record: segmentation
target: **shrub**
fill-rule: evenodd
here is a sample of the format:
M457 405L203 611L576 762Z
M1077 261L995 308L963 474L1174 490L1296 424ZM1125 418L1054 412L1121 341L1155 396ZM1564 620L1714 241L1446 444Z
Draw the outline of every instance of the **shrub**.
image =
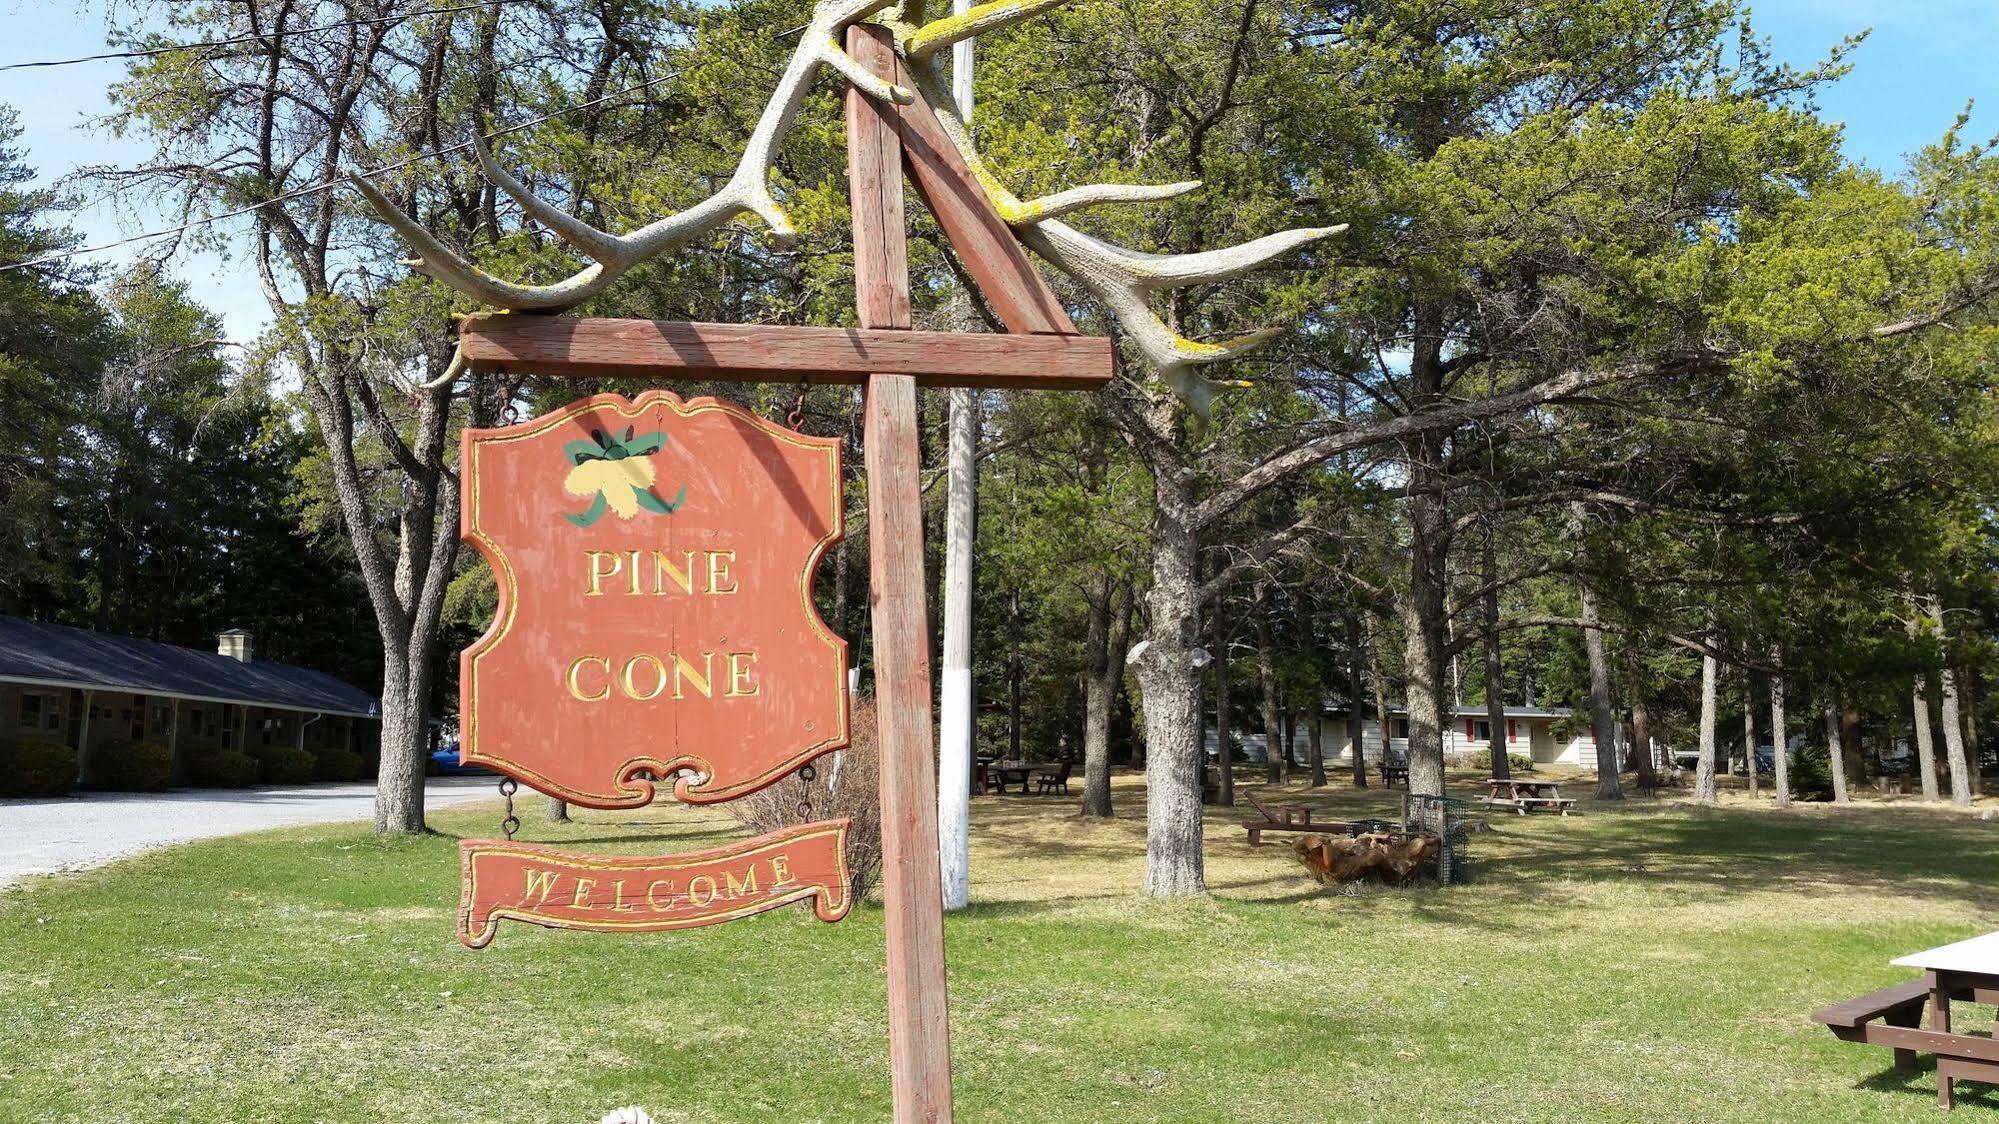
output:
M1509 767L1514 770L1529 772L1534 771L1534 763L1531 756L1519 754L1508 754Z
M61 796L73 789L77 778L76 755L74 750L58 742L38 740L25 740L0 744L0 796L38 798Z
M304 784L314 780L318 763L311 752L287 746L273 746L263 749L257 756L258 778L264 784Z
M1829 754L1826 746L1809 744L1797 749L1790 766L1788 779L1793 799L1801 801L1830 801L1833 796Z
M94 750L94 766L97 778L105 788L128 791L159 791L165 789L172 779L173 763L172 753L165 745L149 742L122 741L106 744Z
M188 763L189 780L195 785L229 788L242 788L256 783L259 773L257 762L246 754L234 750L212 749L197 752L190 757Z
M361 778L365 769L365 761L359 754L345 749L331 748L315 752L315 779L323 781L351 781Z
M848 818L847 853L852 901L863 900L879 878L881 862L880 797L875 715L872 700L855 699L850 722L851 742L845 749L819 757L813 764L817 775L809 785L811 814L808 818L797 815L802 785L794 776L750 796L729 802L723 807L754 832L761 834L809 822Z

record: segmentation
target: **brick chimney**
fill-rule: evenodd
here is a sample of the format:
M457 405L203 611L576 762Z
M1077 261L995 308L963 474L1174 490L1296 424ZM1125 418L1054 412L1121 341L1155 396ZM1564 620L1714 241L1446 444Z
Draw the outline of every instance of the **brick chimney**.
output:
M251 633L242 629L231 629L218 634L218 654L246 663L252 662L252 650Z

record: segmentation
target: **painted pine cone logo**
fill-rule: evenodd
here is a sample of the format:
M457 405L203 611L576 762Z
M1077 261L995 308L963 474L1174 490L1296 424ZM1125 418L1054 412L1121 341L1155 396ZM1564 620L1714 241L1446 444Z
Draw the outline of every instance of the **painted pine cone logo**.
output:
M579 527L589 527L609 511L628 521L642 509L661 515L673 513L687 498L684 485L671 502L662 499L653 488L657 471L651 456L665 446L665 434L657 431L639 435L629 425L619 439L600 429L591 431L591 440L567 442L563 451L571 466L563 485L568 495L593 498L584 513L565 513L565 518Z

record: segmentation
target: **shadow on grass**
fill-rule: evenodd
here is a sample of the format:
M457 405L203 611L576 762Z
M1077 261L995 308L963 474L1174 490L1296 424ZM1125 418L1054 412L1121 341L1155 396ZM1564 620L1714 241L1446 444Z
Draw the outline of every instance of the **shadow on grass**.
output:
M1915 1068L1906 1070L1891 1067L1855 1083L1853 1088L1934 1102L1937 1095L1936 1062L1933 1056L1921 1055ZM1999 1109L1999 1087L1959 1079L1955 1084L1954 1096L1958 1108L1975 1107Z
M1249 907L1291 907L1336 897L1344 908L1366 912L1389 895L1433 919L1503 932L1530 931L1544 912L1572 908L1577 884L1639 883L1683 892L1697 901L1750 893L1816 894L1836 886L1912 900L1937 900L1999 911L1999 828L1960 814L1902 804L1882 807L1708 808L1673 802L1670 797L1601 804L1589 801L1571 818L1472 813L1491 827L1470 839L1477 880L1468 886L1345 893L1313 885L1291 861L1286 835L1268 836L1264 847L1249 850L1241 821L1256 817L1252 805L1203 808L1211 888L1225 901ZM1077 817L1073 799L983 796L974 805L974 829L983 845L1011 862L1135 862L1144 847L1143 786L1118 786L1120 816L1112 820ZM1340 781L1319 789L1256 782L1238 785L1268 804L1306 805L1325 819L1400 818L1401 790L1355 789ZM1267 854L1272 874L1244 877L1241 859ZM1502 896L1515 908L1498 917L1489 908L1493 896ZM1008 909L1031 911L1038 903L1001 903ZM1453 778L1454 791L1469 791L1466 778Z

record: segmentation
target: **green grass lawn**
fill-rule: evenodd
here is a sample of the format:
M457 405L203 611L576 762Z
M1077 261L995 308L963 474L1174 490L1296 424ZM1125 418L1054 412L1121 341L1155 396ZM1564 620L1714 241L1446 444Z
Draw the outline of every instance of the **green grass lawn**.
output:
M1937 1120L1933 1073L1896 1074L1886 1051L1839 1042L1805 1018L1810 1008L1908 977L1890 957L1999 927L1999 824L1912 806L1705 811L1639 802L1565 819L1498 817L1474 841L1480 881L1456 888L1341 894L1313 887L1282 842L1251 850L1229 809L1208 819L1211 900L1160 903L1135 896L1143 849L1141 783L1120 777L1118 821L1081 822L1068 802L1013 796L975 800L973 908L947 920L958 1114L990 1121L1455 1120ZM865 904L834 926L794 909L695 933L622 936L551 932L511 923L480 953L455 943L456 836L494 834L498 805L438 815L433 838L380 843L362 825L297 829L191 845L78 876L41 879L0 896L0 1121L592 1121L613 1106L640 1103L662 1120L884 1120L888 1115L881 911ZM663 805L552 828L531 815L524 836L624 850L692 848L735 830L725 815ZM1329 810L1388 812L1393 798L1339 786L1311 798ZM1999 1119L1999 1090L1964 1085L1960 1119Z

